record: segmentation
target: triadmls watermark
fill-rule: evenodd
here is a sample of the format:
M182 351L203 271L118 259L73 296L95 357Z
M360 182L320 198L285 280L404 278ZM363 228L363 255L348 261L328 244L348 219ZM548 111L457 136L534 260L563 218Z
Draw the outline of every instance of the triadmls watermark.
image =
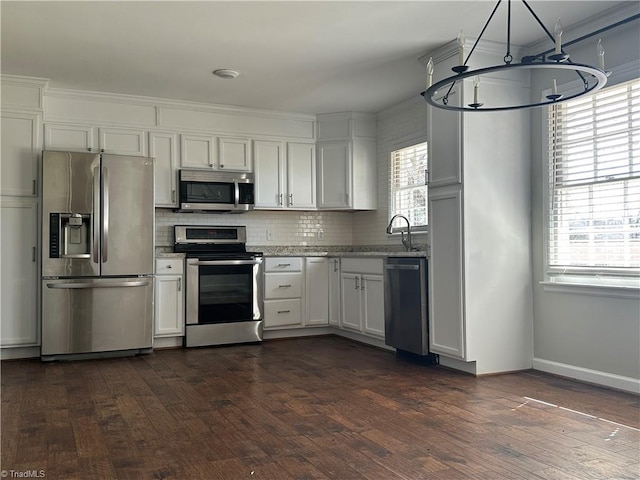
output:
M12 470L14 469L4 470L4 469L0 471L0 478L46 478L46 471L41 469L39 470L34 469L32 470Z

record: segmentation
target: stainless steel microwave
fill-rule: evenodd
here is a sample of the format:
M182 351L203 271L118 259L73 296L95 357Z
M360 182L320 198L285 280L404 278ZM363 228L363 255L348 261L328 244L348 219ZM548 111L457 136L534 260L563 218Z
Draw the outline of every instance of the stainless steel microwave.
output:
M254 177L253 173L235 172L221 172L202 170L179 170L178 190L179 194L179 212L226 212L241 213L254 209Z

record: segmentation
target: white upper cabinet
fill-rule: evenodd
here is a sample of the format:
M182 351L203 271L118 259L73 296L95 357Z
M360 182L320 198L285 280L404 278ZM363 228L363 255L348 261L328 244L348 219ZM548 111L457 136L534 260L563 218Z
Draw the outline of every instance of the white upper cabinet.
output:
M184 168L216 169L218 167L217 158L216 137L209 135L201 135L181 134L181 167Z
M362 210L377 209L377 181L376 126L374 114L348 113L318 115L317 173L318 199L317 205L319 209L339 209Z
M2 136L0 155L2 160L2 166L0 178L0 194L14 196L36 196L38 189L37 185L38 173L38 162L40 147L39 137L40 125L40 115L36 113L16 113L3 111L0 115L1 123L0 131Z
M310 143L303 143L257 140L253 142L256 189L256 208L271 209L315 209L315 145Z
M334 142L324 142L318 143L318 208L349 208L351 195L350 181L351 173L351 164L350 145L348 141L338 141Z
M77 124L63 124L47 123L44 128L45 134L44 145L46 150L60 150L79 151L102 152L119 155L147 156L147 148L146 131L139 129L134 129L103 127L99 127Z
M155 205L161 207L173 207L177 206L177 168L179 163L177 156L177 134L166 132L149 132L149 155L155 158Z
M251 140L247 138L219 137L218 142L218 150L219 168L224 170L243 171L252 171L251 144Z
M283 208L284 184L284 153L283 155L284 146L283 142L277 141L257 140L253 142L254 156L255 180L255 204L256 208Z
M298 208L313 209L316 205L316 193L315 189L316 185L315 145L306 143L292 143L290 141L287 145L287 204L289 208Z

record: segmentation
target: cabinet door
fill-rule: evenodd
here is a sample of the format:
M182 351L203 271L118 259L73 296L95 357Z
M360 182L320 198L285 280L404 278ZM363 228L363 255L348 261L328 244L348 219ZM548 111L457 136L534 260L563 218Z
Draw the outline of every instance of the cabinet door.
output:
M15 196L37 196L38 158L40 147L39 140L40 117L36 114L12 113L2 112L0 129L2 140L0 147L0 159L1 163L0 178L0 194Z
M254 154L255 182L255 208L282 208L284 204L283 179L284 168L283 167L283 143L278 141L261 141L256 140L253 144Z
M97 129L93 127L84 125L54 124L45 124L44 129L44 144L45 150L86 151L97 151L98 147L97 134Z
M216 159L215 137L211 136L197 135L181 135L181 166L185 168L217 168Z
M318 166L317 170L318 178L318 208L348 208L350 204L350 148L348 140L339 142L333 142L319 143L317 148L318 152L317 158Z
M361 295L360 291L361 279L359 274L345 273L341 274L342 298L342 327L358 331L362 331L361 320L361 304L360 306Z
M329 261L329 325L340 326L341 303L340 260L339 258L331 258Z
M112 154L119 155L147 156L146 132L142 130L129 129L99 128L99 146L101 151Z
M36 253L37 237L37 203L30 199L10 199L2 198L0 202L1 239L0 244L1 279L2 285L0 292L1 301L0 310L0 322L2 346L34 346L38 344L38 320L37 316L38 294L38 274Z
M329 280L328 275L329 275L328 262L327 258L306 258L306 265L305 299L306 305L306 325L328 325Z
M311 144L295 143L287 143L287 189L288 193L287 204L289 208L315 208L316 204L316 176L315 153L315 145Z
M180 336L184 334L184 323L183 275L157 275L155 279L155 328L154 337L171 336Z
M448 189L429 190L431 251L429 266L430 273L429 324L429 345L432 352L462 359L465 355L464 338L463 272L462 213L461 191L459 185Z
M428 140L429 150L428 154L429 176L429 187L433 188L462 182L461 132L462 126L462 113L447 111L429 106L428 111L429 127ZM461 101L461 90L456 86L450 93L449 102L459 105Z
M224 170L245 171L252 171L251 153L250 144L250 139L244 138L220 137L218 140L218 149L219 168Z
M176 135L172 133L156 132L149 132L149 155L155 158L155 205L162 207L173 207L177 206L177 190L176 186L177 178L177 160Z
M383 276L377 275L363 275L361 281L362 300L363 310L363 329L365 333L384 338L385 334L384 305L384 299Z

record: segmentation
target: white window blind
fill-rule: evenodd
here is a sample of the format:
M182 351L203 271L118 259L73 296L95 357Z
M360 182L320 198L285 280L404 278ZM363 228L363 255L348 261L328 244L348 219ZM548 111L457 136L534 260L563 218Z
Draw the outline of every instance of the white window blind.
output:
M550 167L548 259L549 273L637 275L640 270L640 80L635 80L600 91L593 95L553 106L549 110Z
M425 142L391 152L391 170L390 175L391 183L389 218L396 214L401 214L407 217L411 223L412 228L423 229L427 226L427 182L428 178L427 171L427 143ZM406 223L398 218L394 223L394 231L400 231L406 229Z

